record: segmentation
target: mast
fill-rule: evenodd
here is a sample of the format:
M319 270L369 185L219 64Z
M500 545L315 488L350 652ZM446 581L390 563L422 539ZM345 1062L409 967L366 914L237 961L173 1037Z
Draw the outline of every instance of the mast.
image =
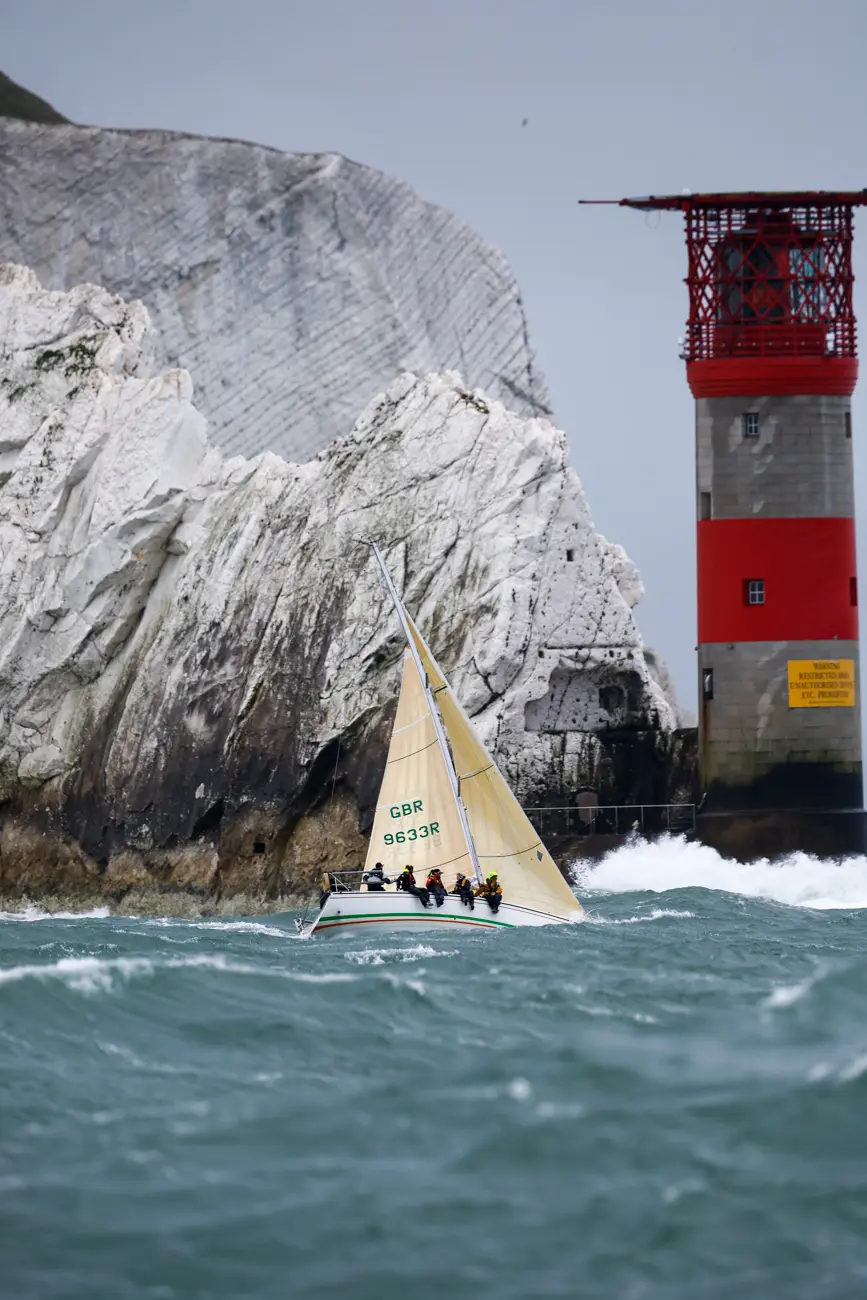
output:
M476 880L480 885L483 879L481 868L470 828L466 810L460 795L459 783L443 726L430 684L409 626L407 615L376 543L371 540L369 544L379 565L384 582L394 605L424 690L442 756L446 769Z

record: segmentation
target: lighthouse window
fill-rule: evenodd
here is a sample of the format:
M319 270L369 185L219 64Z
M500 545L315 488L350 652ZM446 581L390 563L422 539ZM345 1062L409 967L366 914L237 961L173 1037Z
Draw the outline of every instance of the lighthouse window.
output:
M702 695L704 700L713 700L714 696L713 668L705 668L702 672Z
M845 436L847 439L851 439L852 435L851 412L847 410L844 414L844 422Z
M765 603L765 583L763 579L744 579L744 603L751 606L762 605Z
M750 411L752 412L745 412L742 416L742 429L744 438L755 438L759 437L760 429L758 412Z
M825 314L827 302L827 294L821 277L824 271L824 249L821 245L812 247L795 247L789 249L789 263L791 279L792 310L794 316L801 320L820 320Z
M786 312L784 300L784 286L774 248L760 241L753 241L756 237L752 234L743 238L736 238L722 248L722 290L725 306L721 317L731 322L760 322L782 319Z

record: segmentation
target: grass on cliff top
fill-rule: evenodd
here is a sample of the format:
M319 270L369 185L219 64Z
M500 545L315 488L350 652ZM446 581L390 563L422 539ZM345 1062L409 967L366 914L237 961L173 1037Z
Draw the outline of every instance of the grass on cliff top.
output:
M0 72L0 115L45 124L61 124L69 121L56 111L49 103L22 87Z

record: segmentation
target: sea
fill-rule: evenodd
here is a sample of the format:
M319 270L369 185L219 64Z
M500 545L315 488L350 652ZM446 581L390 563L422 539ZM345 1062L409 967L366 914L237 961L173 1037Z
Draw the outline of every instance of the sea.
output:
M672 839L628 845L578 874L588 922L574 927L433 935L336 933L315 941L298 939L293 915L185 920L91 913L49 915L35 908L0 919L0 1295L5 1300L285 1300L286 1296L356 1300L565 1297L606 1300L860 1300L867 1295L867 860L825 861L796 855L778 864L738 865L703 847Z

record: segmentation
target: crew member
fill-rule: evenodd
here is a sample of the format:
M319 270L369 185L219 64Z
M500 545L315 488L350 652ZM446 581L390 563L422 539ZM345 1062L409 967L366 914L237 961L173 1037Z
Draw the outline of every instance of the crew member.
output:
M447 892L443 883L440 869L435 868L430 871L426 880L426 887L433 896L436 902L437 907L442 907L446 897Z
M324 872L321 879L319 905L321 910L332 893L332 878L328 872Z
M385 874L383 864L378 861L374 867L363 875L363 883L366 884L368 892L384 892L384 885L392 883L389 877Z
M498 881L497 873L490 873L486 879L476 890L476 896L481 896L485 898L492 912L496 913L502 901L502 889Z
M398 877L396 883L397 889L412 894L418 898L424 907L429 907L429 892L427 888L416 885L414 874L411 866L407 865L403 871Z
M462 902L472 910L474 910L474 896L472 883L468 877L462 872L458 872L455 885L451 892L459 896Z

